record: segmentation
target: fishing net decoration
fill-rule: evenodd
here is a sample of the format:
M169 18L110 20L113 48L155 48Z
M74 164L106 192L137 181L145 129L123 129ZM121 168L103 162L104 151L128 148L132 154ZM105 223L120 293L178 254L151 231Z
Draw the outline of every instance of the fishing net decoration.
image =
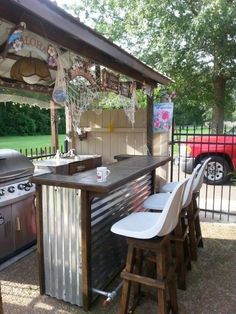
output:
M68 61L62 56L58 54L57 63L57 72L55 84L52 97L55 102L61 104L65 104L67 107L73 129L78 133L81 131L80 126L81 114L89 109L94 110L96 114L101 114L105 103L105 108L123 108L124 111L127 117L133 126L135 122L135 110L138 105L136 93L136 82L133 82L131 88L131 98L125 97L120 93L111 97L107 96L108 93L101 92L98 84L92 84L84 77L78 76L70 82L70 80L67 74L67 70L71 67Z
M71 82L67 82L67 92L68 98L66 102L71 119L72 126L74 130L78 133L80 132L80 122L82 113L90 109L95 109L94 107L94 103L98 100L99 96L97 87L95 86L90 85L87 80L86 80L81 77L77 77L76 79Z
M131 90L132 94L131 95L131 99L127 99L129 100L125 102L127 103L124 103L123 108L126 115L130 122L131 122L132 126L134 126L135 120L135 110L137 106L138 108L138 104L136 92L136 82L133 82L132 85ZM123 98L125 98L124 96Z

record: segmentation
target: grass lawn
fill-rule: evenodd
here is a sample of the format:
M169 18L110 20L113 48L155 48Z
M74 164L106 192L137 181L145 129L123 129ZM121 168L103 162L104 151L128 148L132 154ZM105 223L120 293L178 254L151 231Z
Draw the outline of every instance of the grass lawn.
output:
M8 136L0 137L0 149L5 148L9 148L14 149L20 151L21 148L24 152L26 148L29 152L32 149L34 152L37 147L38 149L43 148L43 150L46 146L47 150L51 145L51 135L39 135L35 136ZM59 136L59 146L63 145L64 139L65 139L65 135L61 134Z

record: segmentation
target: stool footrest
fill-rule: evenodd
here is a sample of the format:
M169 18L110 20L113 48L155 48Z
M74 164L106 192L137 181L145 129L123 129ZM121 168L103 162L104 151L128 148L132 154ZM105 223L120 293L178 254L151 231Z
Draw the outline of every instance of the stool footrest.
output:
M153 279L145 276L142 276L126 272L127 271L122 271L121 275L121 279L122 278L126 280L133 281L138 283L143 284L160 289L166 289L166 287L165 282L157 279Z
M188 234L188 230L187 226L184 226L182 232L181 236L179 235L172 234L170 237L170 240L174 242L176 241L177 242L184 242Z

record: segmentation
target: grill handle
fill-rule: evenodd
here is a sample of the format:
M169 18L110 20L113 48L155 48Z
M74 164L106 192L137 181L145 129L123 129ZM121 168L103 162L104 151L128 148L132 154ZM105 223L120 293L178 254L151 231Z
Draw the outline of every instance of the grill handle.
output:
M1 180L5 179L9 179L13 178L17 176L21 176L29 171L28 170L27 168L26 170L25 170L20 173L16 173L9 175L5 176L1 176L0 179Z
M16 217L16 231L21 231L21 226L20 217L18 217L20 216Z

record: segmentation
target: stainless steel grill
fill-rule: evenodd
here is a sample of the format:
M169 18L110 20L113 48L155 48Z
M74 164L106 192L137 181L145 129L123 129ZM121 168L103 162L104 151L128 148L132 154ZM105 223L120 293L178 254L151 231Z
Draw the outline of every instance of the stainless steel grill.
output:
M34 166L30 160L15 150L9 149L0 149L0 263L18 252L34 243L36 230L35 223L35 207L34 203L35 193L35 186L29 182L29 178L33 175L34 170Z

